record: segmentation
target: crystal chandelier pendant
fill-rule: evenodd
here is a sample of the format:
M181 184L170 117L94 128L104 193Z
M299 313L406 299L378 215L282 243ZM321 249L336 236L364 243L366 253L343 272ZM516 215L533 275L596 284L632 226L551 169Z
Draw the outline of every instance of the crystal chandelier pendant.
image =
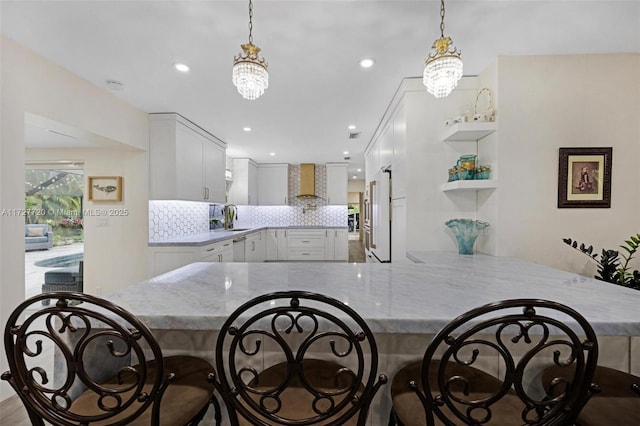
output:
M434 42L425 63L423 74L423 84L427 87L427 91L437 98L447 97L456 86L463 73L463 63L461 57L461 52L453 45L450 37L444 37L444 25L445 9L444 0L441 0L441 7L440 12L441 20L440 27L441 37Z
M451 39L442 37L434 42L431 52L426 60L423 75L423 84L427 87L427 91L437 98L447 97L456 86L463 73L463 64L459 51L451 45Z
M232 76L233 83L242 97L249 100L254 100L262 96L269 85L268 65L266 61L258 56L260 48L251 43L241 45L243 52L234 58L234 62Z

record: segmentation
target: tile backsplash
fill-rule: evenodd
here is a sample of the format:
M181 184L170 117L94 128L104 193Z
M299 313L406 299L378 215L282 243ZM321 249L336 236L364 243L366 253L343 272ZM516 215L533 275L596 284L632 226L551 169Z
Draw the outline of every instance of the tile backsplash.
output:
M209 232L209 203L174 200L149 200L149 238L150 242L156 242L170 239L178 237L196 235Z
M276 206L238 206L237 213L237 219L234 226L238 228L272 226L276 227L293 226L334 226L347 227L348 206L326 205L327 174L325 165L315 164L315 193L320 198L312 199L300 199L296 198L300 191L300 165L289 165L289 173L288 190L290 205ZM209 232L209 218L222 218L221 205L208 203L173 200L149 200L149 236L150 242L156 242L201 234Z
M340 226L347 227L347 206L319 206L314 210L307 210L303 213L303 206L238 206L238 219L235 225L237 227L255 227L272 226L276 227L289 226Z
M296 206L238 206L236 223L235 228L245 227L284 226L347 226L347 206L329 206L323 205L317 200L307 200ZM149 200L149 242L157 242L209 232L209 225L210 211L214 210L214 206L207 203L182 201ZM220 206L215 205L215 217L219 216ZM316 204L316 210L306 208L308 204Z

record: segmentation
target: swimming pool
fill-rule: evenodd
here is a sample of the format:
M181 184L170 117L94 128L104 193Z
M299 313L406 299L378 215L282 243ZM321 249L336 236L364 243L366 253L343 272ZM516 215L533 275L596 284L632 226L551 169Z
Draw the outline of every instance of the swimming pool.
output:
M77 266L82 259L83 261L83 253L77 253L75 254L65 255L41 260L34 263L36 266L47 267L64 267Z

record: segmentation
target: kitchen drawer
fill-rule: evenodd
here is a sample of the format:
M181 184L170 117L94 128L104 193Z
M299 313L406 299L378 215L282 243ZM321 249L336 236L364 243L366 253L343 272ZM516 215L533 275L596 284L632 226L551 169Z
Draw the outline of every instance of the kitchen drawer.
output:
M200 252L200 256L203 261L213 261L209 260L213 257L217 257L217 255L222 253L229 248L232 247L232 242L230 239L229 241L225 241L207 245L202 247ZM218 260L212 260L215 261L220 261Z
M288 242L288 246L292 248L303 248L307 247L312 248L324 248L325 236L324 238L324 231L321 237L312 236L310 237L293 237L289 233Z
M312 248L314 247L306 248L292 248L290 247L288 251L288 260L293 260L306 261L304 260L320 261L324 260L324 248Z
M326 229L288 229L287 234L288 238L325 238Z

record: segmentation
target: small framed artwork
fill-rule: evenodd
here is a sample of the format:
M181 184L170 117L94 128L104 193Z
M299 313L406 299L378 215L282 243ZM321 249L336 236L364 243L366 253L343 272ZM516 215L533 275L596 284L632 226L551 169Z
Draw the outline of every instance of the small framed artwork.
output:
M88 199L92 201L101 202L117 202L122 201L123 185L121 176L94 176L88 178Z
M597 147L595 148L559 148L558 208L611 208L611 183L612 147Z

